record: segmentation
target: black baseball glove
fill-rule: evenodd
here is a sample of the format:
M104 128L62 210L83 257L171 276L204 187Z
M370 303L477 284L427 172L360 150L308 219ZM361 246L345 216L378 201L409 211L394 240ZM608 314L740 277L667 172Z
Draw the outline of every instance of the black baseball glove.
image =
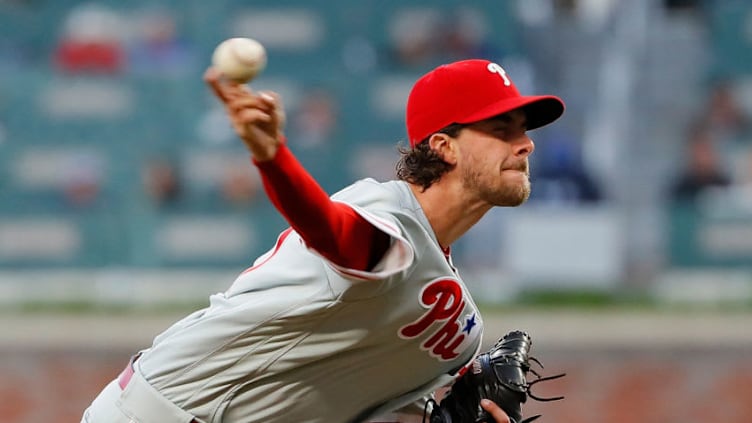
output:
M563 399L563 397L542 398L534 395L529 391L532 385L541 381L554 379L564 376L563 374L543 378L529 366L531 361L543 367L539 361L528 355L531 345L531 338L527 333L520 331L512 331L501 338L488 352L480 354L465 373L454 382L448 395L437 405L434 401L429 423L469 423L494 422L492 417L480 407L480 400L485 398L493 401L507 413L511 423L529 423L541 416L537 415L522 420L521 404L526 401L528 396L538 401L550 401ZM537 378L531 382L526 381L528 372L534 374Z

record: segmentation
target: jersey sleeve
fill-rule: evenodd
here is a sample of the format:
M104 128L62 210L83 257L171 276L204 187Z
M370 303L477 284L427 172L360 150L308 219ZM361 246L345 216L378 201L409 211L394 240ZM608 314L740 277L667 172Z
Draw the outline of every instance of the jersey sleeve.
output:
M365 220L375 227L390 237L390 242L388 248L381 254L380 258L373 267L367 270L356 269L338 264L330 261L331 267L339 274L349 279L362 280L375 280L384 279L403 271L410 266L414 259L414 251L410 243L403 235L396 221L380 216L365 209L354 205L350 205L355 212Z
M383 232L383 225L374 225L372 220L366 219L361 213L357 213L347 204L332 201L316 181L302 166L283 143L272 161L254 162L259 169L267 195L275 206L306 243L309 248L339 268L348 269L365 274L372 273L383 266L384 258L393 256L390 251L394 245L391 234Z

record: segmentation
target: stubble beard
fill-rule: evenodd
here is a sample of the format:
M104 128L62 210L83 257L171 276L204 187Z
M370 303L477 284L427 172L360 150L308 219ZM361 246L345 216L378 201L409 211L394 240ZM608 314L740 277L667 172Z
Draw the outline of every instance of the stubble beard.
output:
M531 193L531 186L528 178L524 183L516 184L508 184L498 191L495 199L496 201L492 203L496 206L507 207L516 207L521 205L527 201Z
M516 207L521 205L527 201L531 193L531 185L529 179L529 171L526 164L514 169L523 172L526 176L523 182L517 182L513 183L501 181L502 185L500 188L498 180L492 181L495 183L482 183L483 179L481 174L471 170L466 173L464 180L464 188L472 190L476 190L480 198L494 206L505 207Z

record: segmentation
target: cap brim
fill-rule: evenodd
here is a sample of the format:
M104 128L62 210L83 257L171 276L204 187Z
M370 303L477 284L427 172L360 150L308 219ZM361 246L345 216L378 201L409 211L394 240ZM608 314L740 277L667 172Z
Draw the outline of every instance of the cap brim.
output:
M512 111L512 110L521 109L525 111L527 120L527 129L532 130L550 124L559 118L563 113L565 109L563 101L559 97L548 95L542 96L522 96L514 98L501 100L480 110L476 111L468 116L456 122L462 124L475 122L491 118L498 115Z

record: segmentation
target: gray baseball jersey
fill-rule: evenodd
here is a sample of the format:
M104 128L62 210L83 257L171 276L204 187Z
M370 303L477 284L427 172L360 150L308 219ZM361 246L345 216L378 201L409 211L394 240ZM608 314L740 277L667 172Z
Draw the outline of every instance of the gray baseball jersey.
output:
M479 313L450 259L440 247L427 220L407 184L400 181L381 183L365 178L334 195L332 199L352 205L359 214L392 237L391 247L372 272L337 267L306 247L300 236L290 229L282 233L273 248L239 276L226 292L211 296L209 306L186 317L155 338L152 346L143 352L135 365L136 371L159 394L201 422L332 423L363 421L393 410L418 405L427 393L450 382L478 352L483 327Z

